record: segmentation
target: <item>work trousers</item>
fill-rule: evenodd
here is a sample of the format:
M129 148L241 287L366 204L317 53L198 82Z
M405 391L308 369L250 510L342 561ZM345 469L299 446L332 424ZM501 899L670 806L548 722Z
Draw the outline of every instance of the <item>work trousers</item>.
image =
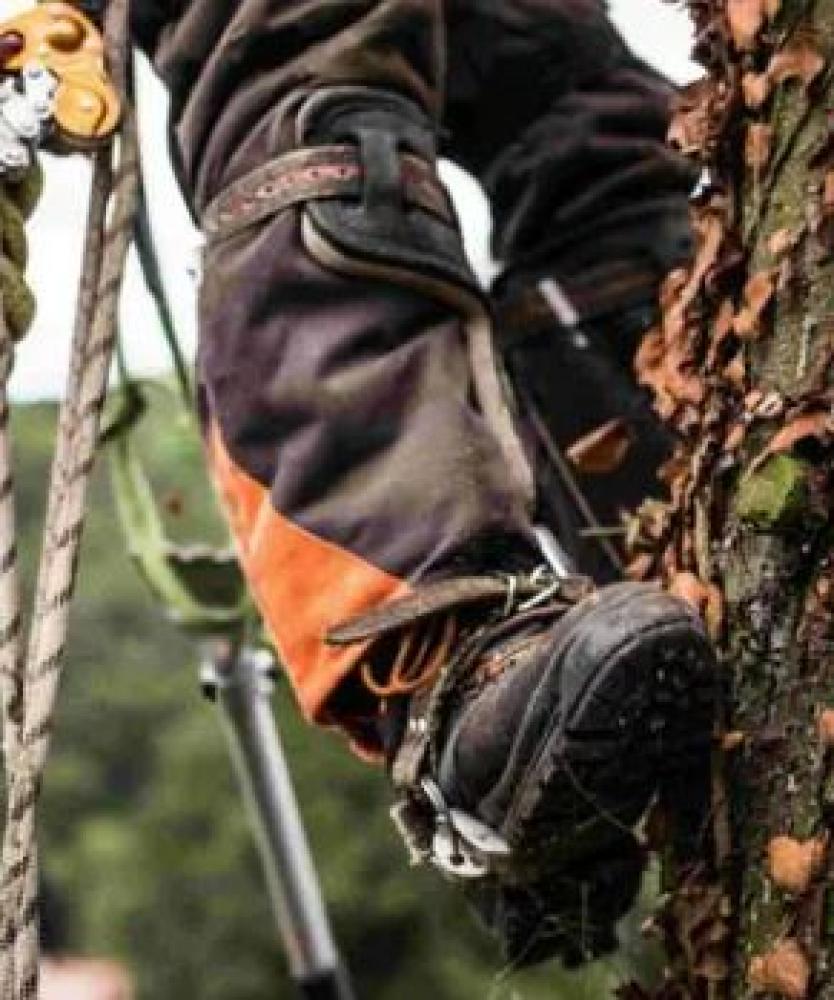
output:
M334 625L435 579L477 572L523 569L540 561L531 528L532 506L477 398L463 321L450 302L386 277L345 277L311 256L302 239L298 204L207 244L199 306L200 402L210 463L253 592L304 712L314 720L343 727L362 745L374 749L376 704L360 693L354 677L363 647L333 647L325 638ZM488 195L494 219L493 253L505 269L504 288L544 270L569 283L609 260L652 263L669 232L679 232L691 178L687 167L664 145L671 88L630 53L595 0L137 0L134 31L172 93L171 150L186 198L198 220L231 184L297 145L294 95L340 86L363 86L411 100L435 124L441 152L476 175Z

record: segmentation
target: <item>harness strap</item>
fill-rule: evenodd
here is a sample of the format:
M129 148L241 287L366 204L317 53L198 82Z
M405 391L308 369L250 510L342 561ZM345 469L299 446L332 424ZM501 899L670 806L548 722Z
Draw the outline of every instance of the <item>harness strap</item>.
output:
M335 144L297 149L273 159L234 182L211 203L203 214L202 225L205 235L213 241L224 239L291 206L314 200L344 198L360 200L364 196L366 172L359 148L350 144ZM399 158L402 198L407 205L425 210L450 225L454 225L454 214L448 194L428 162L410 153L400 153Z

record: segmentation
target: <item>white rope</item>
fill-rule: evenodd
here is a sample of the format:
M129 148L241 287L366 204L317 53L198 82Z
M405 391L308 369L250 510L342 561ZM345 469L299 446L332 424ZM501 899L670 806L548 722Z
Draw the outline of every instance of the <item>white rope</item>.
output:
M21 891L20 875L21 829L16 817L31 793L28 787L28 764L23 755L22 725L25 710L24 689L25 662L22 645L22 633L17 628L17 675L10 679L8 701L4 703L4 724L7 734L6 744L7 808L3 847L3 871L2 932L0 936L0 997L14 997L15 943L22 918L18 897ZM102 154L96 159L88 218L87 234L81 275L92 276L92 281L82 280L68 383L72 385L77 379L80 352L75 346L85 338L94 306L103 243L104 221L110 186L109 155ZM10 552L15 546L15 525L12 510L13 498L12 494L3 521L2 547ZM66 437L67 424L71 422L66 402L62 408L54 466L58 464L58 451ZM45 534L39 577L43 577L52 549ZM10 463L11 447L5 427L0 450ZM53 519L57 490L50 488L47 523ZM11 483L11 464L6 468L6 479ZM6 620L15 621L10 612ZM11 663L11 649L6 656ZM16 703L16 711L9 711Z
M21 597L16 538L16 520L12 452L9 431L9 410L7 386L13 363L13 340L3 317L2 300L0 298L0 678L2 682L2 707L4 723L4 742L7 753L14 753L19 742L22 717L22 650Z
M138 154L134 118L126 109L119 146L118 169L111 177L109 152L96 156L87 235L66 395L62 405L50 482L42 550L22 688L22 717L15 723L14 710L19 689L20 638L4 646L0 635L0 668L11 667L3 677L4 724L12 736L6 739L6 767L8 778L7 818L3 844L2 917L0 924L0 987L2 1000L36 1000L38 991L38 865L36 835L36 808L50 744L55 706L62 670L70 603L73 591L89 481L98 441L100 418L117 330L117 306L138 200ZM127 31L127 0L112 0L108 7L106 31L111 68L118 84L123 82ZM0 488L0 553L14 542L14 512ZM0 424L0 486L5 482L3 462L11 459L7 436ZM0 562L0 600L7 587L10 594L15 581L5 579ZM105 230L104 221L112 193L112 216Z
M20 584L17 555L16 524L12 452L8 426L9 416L7 385L13 362L13 341L4 317L2 305L0 301L0 683L2 697L4 755L7 773L7 793L11 792L10 764L19 757L23 705L22 696L23 655ZM11 997L13 988L13 964L7 960L9 950L0 946L0 997ZM3 940L6 940L5 920L2 927ZM5 910L7 900L4 894L1 898Z

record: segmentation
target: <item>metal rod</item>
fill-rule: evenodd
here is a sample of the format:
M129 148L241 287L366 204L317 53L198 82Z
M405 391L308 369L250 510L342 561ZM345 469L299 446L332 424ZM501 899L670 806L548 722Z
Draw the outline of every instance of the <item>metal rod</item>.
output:
M550 567L558 578L564 579L574 574L575 570L574 564L549 527L542 525L534 525L533 529L543 556Z
M264 869L270 900L288 959L290 971L301 996L317 1000L354 1000L354 994L334 941L270 702L274 686L274 662L269 654L219 643L210 649L200 669L203 691L218 704L236 775L246 804Z
M270 655L221 641L207 645L199 673L203 691L218 704L236 776L244 799L263 866L270 900L298 993L310 1000L355 1000L355 994L335 944L271 706L274 683L274 661ZM159 265L143 189L135 237L145 282L158 308L159 318L173 356L177 376L186 400L190 399L191 384L178 343L176 328ZM83 0L98 7L100 0Z
M577 483L563 455L545 422L531 393L524 387L516 385L516 394L545 453L555 470L570 499L588 527L596 529L600 526L593 511ZM595 535L594 539L607 557L618 574L622 576L624 572L622 561L608 538Z

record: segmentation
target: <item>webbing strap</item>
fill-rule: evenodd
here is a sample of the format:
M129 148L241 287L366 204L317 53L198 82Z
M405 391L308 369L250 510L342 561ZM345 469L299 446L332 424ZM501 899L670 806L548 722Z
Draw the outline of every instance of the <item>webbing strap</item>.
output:
M231 184L208 207L202 217L202 228L207 238L214 241L226 238L289 207L312 200L341 198L361 200L363 194L365 171L358 148L347 143L298 149L273 159ZM455 218L448 195L429 163L409 152L400 155L402 194L406 204L423 209L452 225Z

